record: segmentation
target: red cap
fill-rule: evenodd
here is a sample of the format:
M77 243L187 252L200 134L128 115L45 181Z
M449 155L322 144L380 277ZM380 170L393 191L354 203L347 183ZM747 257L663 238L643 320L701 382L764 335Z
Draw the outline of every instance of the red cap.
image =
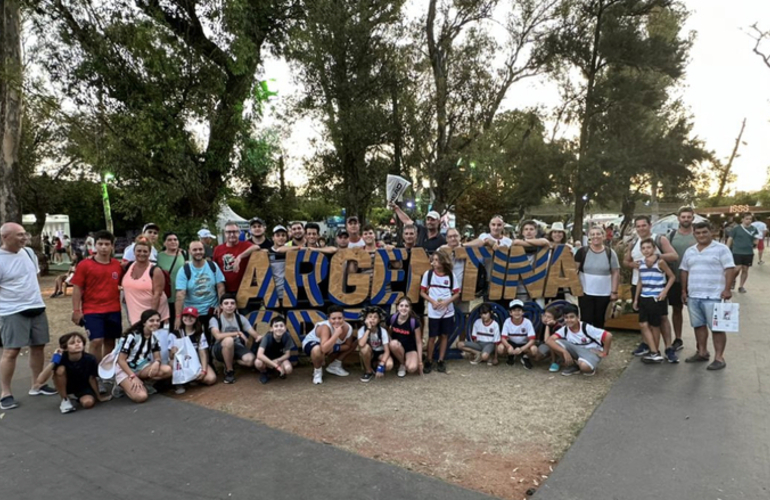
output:
M196 307L187 307L183 309L182 316L189 315L194 317L197 318L199 317L199 313Z

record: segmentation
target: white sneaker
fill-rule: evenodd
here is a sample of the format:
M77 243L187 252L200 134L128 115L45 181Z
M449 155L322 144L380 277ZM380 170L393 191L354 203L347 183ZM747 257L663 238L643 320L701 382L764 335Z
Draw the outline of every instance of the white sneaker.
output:
M180 395L185 393L186 391L185 387L181 385L175 387L175 394Z
M399 368L397 374L397 376L401 378L405 377L407 372L406 368L404 364L401 364Z
M76 411L76 409L69 400L70 399L63 399L60 404L60 410L62 414L64 414Z
M318 384L323 384L323 370L320 368L316 369L314 369L313 376L313 384L319 385Z
M344 369L341 362L338 360L331 363L326 369L327 372L341 377L349 376L349 372Z

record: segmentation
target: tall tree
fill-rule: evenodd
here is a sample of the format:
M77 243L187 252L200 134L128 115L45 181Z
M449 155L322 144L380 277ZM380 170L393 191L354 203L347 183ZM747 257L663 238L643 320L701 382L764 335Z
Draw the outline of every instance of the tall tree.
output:
M321 149L313 159L310 168L316 190L346 208L348 214L365 217L372 202L372 193L383 183L385 175L401 158L401 134L393 134L399 124L399 96L393 92L400 77L396 34L404 0L354 0L343 2L332 0L305 0L303 18L292 34L290 55L298 69L298 77L305 91L299 105L300 112L319 118L324 126L323 137L330 147Z
M35 24L45 57L43 64L62 93L71 97L75 108L70 121L76 134L71 134L83 161L98 170L115 172L117 184L132 195L125 199L133 208L170 220L214 215L245 140L249 137L252 99L258 90L256 75L266 46L279 44L295 12L295 0L224 0L218 3L199 0L118 0L96 1L42 0L35 3Z
M490 126L511 86L516 82L541 72L547 59L541 43L560 2L556 0L515 0L509 3L496 0L429 0L427 14L424 23L424 35L432 84L426 104L430 108L432 133L431 152L426 165L437 207L443 209L461 194L466 177L456 168L459 161ZM506 8L505 41L500 43L489 28L499 3ZM503 61L499 68L495 68L493 61L502 57Z
M564 21L560 29L549 35L549 47L558 57L565 100L569 105L568 117L579 123L577 159L565 173L565 190L574 202L574 238L582 238L584 213L588 201L597 199L600 192L604 200L613 192L606 189L613 179L626 180L641 166L638 162L619 162L615 155L623 155L623 148L633 141L634 134L629 132L643 124L634 123L630 110L638 117L646 117L645 126L654 126L650 120L666 101L665 84L661 87L655 83L657 79L676 81L683 73L689 40L673 35L667 30L648 29L656 14L676 7L684 14L683 9L670 0L569 0L563 11ZM581 76L577 82L569 76L576 69ZM618 134L625 134L625 140L619 139ZM618 119L625 130L618 129ZM614 143L615 151L606 149ZM619 112L625 106L627 112Z
M21 138L22 114L22 70L20 4L17 0L0 0L0 141L0 212L0 223L11 221L21 222L21 208L19 200L19 150Z

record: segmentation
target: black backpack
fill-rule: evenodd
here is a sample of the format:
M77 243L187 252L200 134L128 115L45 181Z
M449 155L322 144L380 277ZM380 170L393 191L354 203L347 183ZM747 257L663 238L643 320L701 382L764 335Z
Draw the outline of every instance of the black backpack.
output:
M240 332L245 334L245 332L243 328L243 324L241 320L241 316L236 310L235 316L238 327ZM217 324L217 328L221 331L221 325L220 316L222 315L216 315L218 316L213 316Z
M452 271L450 274L449 272L450 284L450 291L455 289L454 288L454 274ZM428 271L428 288L430 288L434 271L432 269Z
M575 261L579 264L578 272L584 272L584 266L587 253L588 250L587 247L580 247L577 251L574 257ZM608 264L611 271L612 255L612 250L609 246L605 246L605 252L608 259Z
M190 280L192 275L191 266L192 265L188 262L183 266L183 270L188 281L189 280ZM211 261L206 261L210 269L216 277L216 273L217 267L215 263Z

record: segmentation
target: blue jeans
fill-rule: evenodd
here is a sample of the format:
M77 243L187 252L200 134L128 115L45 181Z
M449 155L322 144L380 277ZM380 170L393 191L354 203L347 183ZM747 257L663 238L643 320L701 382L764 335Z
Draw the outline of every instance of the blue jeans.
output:
M710 298L704 299L688 297L688 309L691 325L694 328L706 326L711 330L711 326L713 317L713 309L714 305L721 302L721 299L712 299Z

